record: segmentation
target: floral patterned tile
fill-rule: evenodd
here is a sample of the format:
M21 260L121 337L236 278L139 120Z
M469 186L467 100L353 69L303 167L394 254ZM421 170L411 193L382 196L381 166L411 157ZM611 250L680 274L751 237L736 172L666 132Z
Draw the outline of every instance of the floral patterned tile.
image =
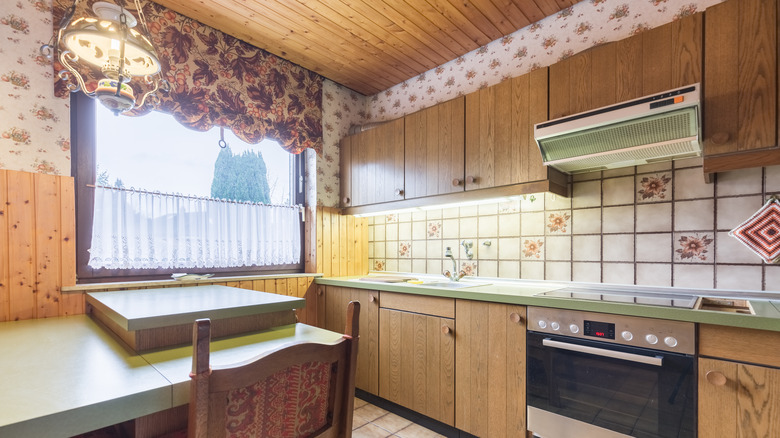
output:
M464 261L466 262L461 262L460 269L464 272L466 276L477 276L478 274L478 262L474 261Z
M498 213L503 214L516 213L520 211L520 201L509 201L507 202L502 202L498 204Z
M524 239L521 250L523 259L543 259L544 251L543 253L544 238L532 238L528 239Z
M636 183L637 191L636 201L641 203L646 202L654 202L670 200L672 192L672 179L671 172L661 172L661 173L638 175Z
M391 214L387 214L385 217L386 223L396 223L399 221L398 218L398 214L392 213Z
M570 224L571 216L569 211L559 211L555 212L551 212L548 214L546 226L548 234L570 234L571 230Z
M439 219L435 221L429 221L427 228L427 234L428 238L441 238L442 223Z
M674 261L679 262L705 263L714 261L714 234L703 232L701 233L675 233L673 244L675 248Z
M399 242L398 247L398 257L401 258L411 258L411 252L412 246L411 242L405 241L407 242Z
M373 262L373 270L376 271L383 271L386 269L386 265L385 260L381 259L375 259Z

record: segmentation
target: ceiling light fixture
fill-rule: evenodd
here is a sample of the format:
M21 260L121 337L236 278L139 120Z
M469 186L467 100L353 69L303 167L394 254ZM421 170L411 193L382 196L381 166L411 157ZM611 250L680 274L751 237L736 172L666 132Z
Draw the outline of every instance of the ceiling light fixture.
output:
M124 0L118 0L118 5L102 1L94 3L92 9L94 15L86 15L73 19L80 0L74 0L73 4L66 12L50 44L43 45L39 51L50 59L56 51L59 61L66 69L58 73L71 92L83 91L89 97L96 98L116 115L144 105L148 100L155 106L159 103L158 90L166 92L170 89L168 82L162 77L160 63L150 39L145 19L138 0L133 1L139 16L139 21L126 10ZM99 69L104 77L88 87L79 69L86 67L90 69ZM137 101L130 81L136 79L143 92ZM140 21L141 27L140 31L135 28Z

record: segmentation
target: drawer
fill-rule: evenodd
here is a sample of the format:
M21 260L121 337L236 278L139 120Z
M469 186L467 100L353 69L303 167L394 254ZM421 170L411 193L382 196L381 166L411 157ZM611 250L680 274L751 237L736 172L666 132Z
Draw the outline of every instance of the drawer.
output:
M780 367L780 332L703 324L699 325L699 339L698 343L700 355L732 360L741 362L752 363L775 367Z
M450 318L455 318L455 300L456 299L389 292L382 291L380 299L380 308L385 308Z

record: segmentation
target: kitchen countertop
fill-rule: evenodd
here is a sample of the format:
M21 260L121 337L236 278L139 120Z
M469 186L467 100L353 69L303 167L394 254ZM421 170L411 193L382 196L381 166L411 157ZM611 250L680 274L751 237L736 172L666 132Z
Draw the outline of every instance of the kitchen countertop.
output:
M183 347L138 354L119 341L86 314L66 317L0 323L0 371L3 377L0 386L0 437L68 437L188 403L192 347ZM341 338L341 334L301 324L293 324L268 330L212 341L211 363L217 365L240 362L293 342L308 341L331 343Z
M440 276L400 273L396 275L419 278L424 284L394 283L365 281L358 277L317 278L316 284L433 296L503 303L608 313L747 328L765 330L780 331L780 292L731 291L704 289L690 289L585 283L524 280L513 280L473 277L464 278L461 283L475 284L471 287L455 288L428 285L424 283L446 283L447 279ZM655 293L686 294L708 297L728 297L749 299L756 315L739 314L727 312L626 303L595 301L567 298L536 296L541 293L563 289L569 287L595 290L606 289ZM382 277L392 274L383 272Z
M142 289L135 290L100 292L91 292L86 294L86 302L109 317L116 324L128 331L188 324L199 318L221 319L288 310L305 307L305 299L264 292L248 290L218 285L205 285L196 287Z

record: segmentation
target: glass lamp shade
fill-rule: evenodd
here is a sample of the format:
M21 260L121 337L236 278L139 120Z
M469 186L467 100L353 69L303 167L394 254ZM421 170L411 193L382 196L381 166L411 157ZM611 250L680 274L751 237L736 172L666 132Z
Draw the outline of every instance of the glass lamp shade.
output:
M116 80L119 67L120 42L123 37L119 30L120 26L115 22L90 18L81 18L76 20L63 32L62 41L67 49L77 56L82 61L102 69L107 76ZM160 71L160 64L158 59L155 55L153 46L145 37L133 29L129 29L125 43L124 69L122 73L124 77L154 75Z

